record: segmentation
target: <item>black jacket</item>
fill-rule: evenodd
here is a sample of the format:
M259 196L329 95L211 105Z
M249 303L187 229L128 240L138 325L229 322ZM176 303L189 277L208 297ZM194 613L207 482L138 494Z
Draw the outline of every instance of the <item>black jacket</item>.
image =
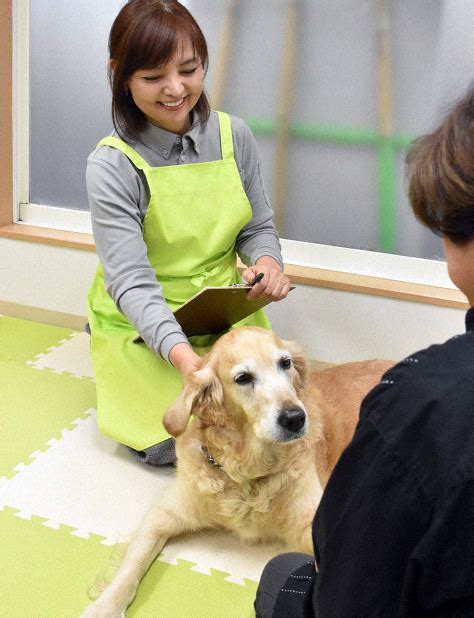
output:
M316 616L323 618L379 616L385 618L399 616L474 617L474 307L466 315L467 333L408 357L386 373L378 386L369 393L362 404L360 418L353 440L343 454L330 479L313 523L313 538L318 574L313 565L306 565L290 578L277 599L274 617Z

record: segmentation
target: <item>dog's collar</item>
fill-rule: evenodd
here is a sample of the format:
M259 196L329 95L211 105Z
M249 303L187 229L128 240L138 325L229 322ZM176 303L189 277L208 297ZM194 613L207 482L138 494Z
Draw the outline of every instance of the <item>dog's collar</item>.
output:
M216 461L212 456L208 449L203 444L201 447L203 452L209 463L216 467L223 470L223 466Z

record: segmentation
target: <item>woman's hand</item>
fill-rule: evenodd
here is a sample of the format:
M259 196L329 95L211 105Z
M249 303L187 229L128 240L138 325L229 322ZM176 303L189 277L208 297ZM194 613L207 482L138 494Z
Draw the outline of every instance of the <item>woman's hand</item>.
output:
M246 269L242 272L242 276L247 283L251 283L259 273L263 273L263 278L257 283L253 287L247 295L249 299L263 296L270 298L274 301L280 300L286 297L290 288L290 282L287 276L281 270L280 266L276 260L268 256L263 256L257 260L255 265Z
M197 355L189 344L182 342L184 343L179 343L173 346L169 354L169 360L174 367L179 370L183 377L187 374L196 371L200 368L202 359L199 355Z

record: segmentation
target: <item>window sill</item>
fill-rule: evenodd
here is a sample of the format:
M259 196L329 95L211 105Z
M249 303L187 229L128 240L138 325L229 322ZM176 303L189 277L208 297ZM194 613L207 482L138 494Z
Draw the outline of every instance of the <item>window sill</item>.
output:
M73 232L17 223L13 223L0 228L0 237L60 246L89 251L95 251L95 246L92 234Z
M290 278L292 282L320 287L378 296L396 299L467 310L469 306L465 296L459 290L423 284L369 276L290 264L285 264L285 272Z
M298 283L311 286L384 297L395 299L466 310L469 306L465 297L460 291L456 289L351 273L294 264L285 263L285 271L293 283ZM0 228L0 237L59 246L88 251L96 251L92 235L84 233L72 232L22 224L10 224Z

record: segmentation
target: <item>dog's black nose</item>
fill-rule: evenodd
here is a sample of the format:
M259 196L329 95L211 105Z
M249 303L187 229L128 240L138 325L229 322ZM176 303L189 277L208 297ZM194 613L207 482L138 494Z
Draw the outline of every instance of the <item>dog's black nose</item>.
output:
M284 428L292 432L297 432L301 430L305 423L306 417L304 410L298 407L293 407L281 411L278 417L278 423Z

